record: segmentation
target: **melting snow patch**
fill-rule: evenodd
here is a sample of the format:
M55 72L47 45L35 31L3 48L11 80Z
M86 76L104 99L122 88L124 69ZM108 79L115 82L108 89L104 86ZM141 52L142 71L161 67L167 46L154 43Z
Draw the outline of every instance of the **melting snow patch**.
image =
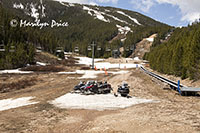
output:
M78 78L81 79L92 79L97 78L98 73L99 74L101 74L106 73L104 71L100 71L88 70L78 70L75 72L60 72L57 74L83 74L83 76ZM128 71L122 71L114 72L108 71L108 73L115 74L121 74L128 73Z
M2 111L14 108L25 106L39 103L37 102L31 102L30 100L34 98L35 97L21 97L23 98L12 99L8 99L0 100L0 111Z
M100 110L114 110L122 108L126 108L137 104L148 103L154 102L153 100L149 100L137 98L136 97L128 98L120 97L116 97L112 94L102 95L91 95L85 96L87 95L73 94L69 93L67 94L62 96L58 98L53 101L50 101L50 103L57 107L61 108L72 109L81 109Z
M13 8L20 9L24 9L24 7L21 3L19 4L14 3L13 6Z
M100 71L88 70L84 71L86 70L78 70L77 73L81 74L85 74L83 76L78 79L90 79L97 78L97 75L103 73L104 73L104 71Z
M121 14L127 17L131 20L135 22L133 23L139 24L137 25L141 25L138 21L137 19L133 18L121 11L117 11L117 13Z
M31 71L20 71L19 69L15 69L13 70L4 70L0 71L0 74L12 73L13 74L23 74L34 73Z
M135 57L134 59L135 61L139 61L140 60L139 57Z
M124 38L120 40L122 41L120 42L124 42L127 38Z
M154 38L146 38L147 41L153 42L154 40Z
M38 62L36 62L36 65L42 66L46 66L46 63Z
M91 65L92 63L92 58L84 57L76 57L79 58L79 64ZM102 61L105 59L94 59L95 62Z
M107 12L112 12L110 10L106 9L104 10Z
M104 14L114 19L115 20L116 20L123 23L128 24L127 22L116 17L108 14Z
M69 6L74 7L75 5L71 3L69 3Z
M119 32L121 33L119 34L128 34L128 32L132 32L131 28L127 26L123 27L119 25L116 25L116 27L117 27Z
M102 21L107 22L109 23L110 21L105 19L103 15L101 15L106 13L100 12L98 11L85 6L83 6L83 10L89 11L88 12L89 15L94 16L98 19ZM94 12L94 14L91 13Z
M36 4L31 3L30 5L31 7L31 15L30 13L31 17L35 18L36 22L39 18L38 8L37 10L36 8Z
M106 69L115 68L122 68L120 69L127 68L136 68L136 64L112 64L108 62L96 62L99 61L103 61L103 59L95 59L95 63L96 61L95 65L97 69L106 68ZM81 60L79 60L79 64L84 64L89 66L92 65L92 59L87 57L77 57Z
M61 5L62 3L63 6L70 7L71 6L72 7L76 6L72 3L64 3L64 1L59 1ZM54 0L56 1L58 0Z

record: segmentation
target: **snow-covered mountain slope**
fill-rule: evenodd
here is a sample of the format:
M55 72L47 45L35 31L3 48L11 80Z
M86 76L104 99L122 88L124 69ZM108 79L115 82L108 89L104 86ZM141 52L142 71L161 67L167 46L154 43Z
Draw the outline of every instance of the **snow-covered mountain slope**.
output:
M24 4L20 2L13 2L13 4L12 4L14 9L23 10L26 15L30 16L36 20L36 21L41 18L46 17L45 10L45 4L43 4L43 0L40 0L38 3L32 2Z
M74 4L70 3L63 2L55 0L27 0L18 0L14 1L8 0L2 0L6 7L10 7L19 10L23 11L25 14L35 19L36 20L41 19L45 17L48 17L48 15L51 15L48 11L46 15L47 8L52 8L53 11L56 7L58 12L57 16L58 15L62 15L65 11L68 11L73 8L81 9L84 11L81 13L86 13L94 18L107 23L115 23L128 26L144 26L148 25L151 26L160 24L162 24L158 22L143 15L136 12L129 11L115 8L107 7L103 7L87 5ZM76 14L75 11L74 14ZM57 4L59 3L60 5ZM47 9L50 10L52 9Z
M88 44L94 41L98 42L105 51L107 45L115 40L123 42L130 37L127 36L130 34L138 34L139 31L141 36L143 31L145 35L149 34L156 32L158 28L156 27L166 27L167 25L156 21L148 17L136 12L117 8L96 6L89 5L75 4L64 2L52 0L1 0L0 5L7 10L8 10L17 16L19 21L21 20L25 20L28 22L35 23L35 25L42 23L44 24L48 23L49 24L54 20L59 23L63 23L64 22L68 24L68 26L59 28L45 27L35 27L33 28L41 30L37 32L46 32L50 34L53 34L62 40L60 44L64 45L65 49L69 49L71 50L78 46L82 47L79 52L86 53L85 50ZM137 41L139 37L134 38L127 43L132 44ZM148 27L152 30L145 31ZM119 42L117 46L120 44ZM103 55L103 53L100 54Z

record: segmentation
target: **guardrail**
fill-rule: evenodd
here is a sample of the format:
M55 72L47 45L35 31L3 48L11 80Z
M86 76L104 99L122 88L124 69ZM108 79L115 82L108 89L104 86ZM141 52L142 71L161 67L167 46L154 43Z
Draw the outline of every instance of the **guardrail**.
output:
M147 74L163 82L168 84L168 86L169 84L171 88L177 91L182 95L184 96L193 95L197 95L198 92L200 92L200 88L194 88L185 86L181 84L180 85L180 81L177 83L173 81L168 79L156 74L151 72L147 70L142 66L139 68Z

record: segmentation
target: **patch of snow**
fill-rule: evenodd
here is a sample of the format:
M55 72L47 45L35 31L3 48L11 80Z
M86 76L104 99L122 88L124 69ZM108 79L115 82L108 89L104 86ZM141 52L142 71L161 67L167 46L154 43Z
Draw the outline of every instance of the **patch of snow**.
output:
M95 64L93 65L95 65L97 69L106 68L106 69L115 68L122 68L120 69L127 68L136 68L136 64L128 64L130 63L124 64L119 64L115 63L117 64L112 64L108 62L99 62L97 61L101 61L104 59L95 59ZM84 64L88 66L92 65L92 59L87 57L76 57L79 58L79 64Z
M80 60L78 60L79 64L83 64L90 65L92 64L92 58L84 57L76 57ZM105 59L94 59L94 62L103 61Z
M76 70L76 72L58 72L58 74L81 74L84 76L78 78L81 79L93 79L97 78L98 73L99 74L101 74L106 73L104 71L100 71L88 70ZM128 73L128 71L120 71L116 72L108 71L108 73L115 74L116 75L117 74L121 74Z
M79 94L73 94L69 93L67 94L62 96L54 100L49 102L49 103L54 105L54 106L65 109L80 109L99 110L101 111L106 110L114 110L122 108L126 108L137 104L147 103L151 103L155 101L152 100L142 99L134 97L130 98L119 97L115 97L113 94L101 95L89 95L87 96Z
M77 73L81 74L85 74L83 76L78 79L92 79L97 78L97 75L100 74L104 73L104 71L100 71L88 70L84 71L86 70L78 70Z
M127 17L135 23L139 25L141 25L138 21L137 19L133 18L130 16L121 11L117 11L117 13L121 14Z
M21 3L19 4L14 3L13 6L13 8L20 9L24 9L24 7Z
M110 10L106 9L104 10L107 12L112 12Z
M36 22L39 18L38 8L37 10L36 8L36 4L31 3L30 5L31 9L31 11L30 16L36 19L35 20Z
M20 71L19 69L16 69L12 70L2 70L1 69L0 74L9 74L7 73L11 74L9 73L14 74L25 74L34 73L31 71Z
M129 33L127 32L133 32L130 27L127 26L123 27L119 25L116 25L116 27L117 27L119 32L121 33L119 34L125 34L125 35Z
M64 6L69 7L69 5L64 3L65 2L60 1L58 2ZM57 0L55 0L55 1L56 1Z
M92 16L94 16L98 19L102 21L107 22L108 22L109 24L110 20L105 19L103 15L104 13L98 11L85 6L83 6L83 10L89 11L88 12L88 14ZM91 13L94 12L94 14Z
M69 3L69 6L74 7L75 5L71 3Z
M139 57L135 57L134 60L136 61L140 61Z
M64 52L65 55L72 55L74 53L70 52Z
M58 72L58 74L79 74L76 72Z
M146 38L147 41L153 42L154 40L154 38Z
M46 66L48 64L40 62L36 62L36 65L42 66Z
M124 42L127 38L124 38L120 40L122 41L120 42Z
M95 9L99 10L98 6L97 8L96 6Z
M42 17L46 17L45 10L45 8L42 4Z
M39 103L37 102L33 102L29 100L31 100L35 97L21 97L23 98L12 99L8 99L0 100L0 111L8 110L11 109L24 106L35 104Z
M41 8L37 8L42 10L42 17L46 17L45 10L45 6L43 4L43 0L40 0L41 6L38 6Z
M107 16L113 18L113 19L118 21L122 23L129 24L129 23L114 16L109 14L106 14Z
M68 55L65 55L65 60L69 59L68 58Z

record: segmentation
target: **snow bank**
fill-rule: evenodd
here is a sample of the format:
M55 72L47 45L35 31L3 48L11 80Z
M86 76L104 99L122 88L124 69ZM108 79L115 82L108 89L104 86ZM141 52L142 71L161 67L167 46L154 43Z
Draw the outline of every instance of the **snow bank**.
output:
M116 97L112 94L102 95L87 95L89 96L77 94L72 94L68 93L68 94L62 96L52 101L50 101L50 103L57 107L61 108L70 109L81 109L100 110L115 110L117 109L129 107L137 104L146 103L150 103L154 101L152 100L140 99L135 97L131 98L118 97Z
M106 72L102 71L99 71L89 70L78 70L75 72L58 72L58 74L83 74L83 76L81 77L78 78L80 79L92 79L97 78L98 74L102 74ZM121 74L128 73L128 71L120 71L116 72L108 71L108 73L115 74Z
M12 70L4 70L0 71L0 74L5 74L9 73L14 74L23 74L34 73L31 71L20 71L19 69L16 69Z
M108 62L97 62L99 61L103 61L103 59L95 59L95 65L97 69L105 68L107 69L114 68L118 68L122 69L127 68L136 68L136 64L126 63L128 64L112 64ZM87 57L76 57L79 58L79 64L84 64L89 66L92 65L92 59Z
M91 65L92 63L92 58L84 57L76 57L80 60L79 61L78 60L79 64ZM94 59L94 62L103 61L105 59Z
M25 106L39 103L37 102L31 102L30 100L34 98L35 97L21 97L23 98L12 99L8 99L0 100L0 111L2 111L14 108Z

